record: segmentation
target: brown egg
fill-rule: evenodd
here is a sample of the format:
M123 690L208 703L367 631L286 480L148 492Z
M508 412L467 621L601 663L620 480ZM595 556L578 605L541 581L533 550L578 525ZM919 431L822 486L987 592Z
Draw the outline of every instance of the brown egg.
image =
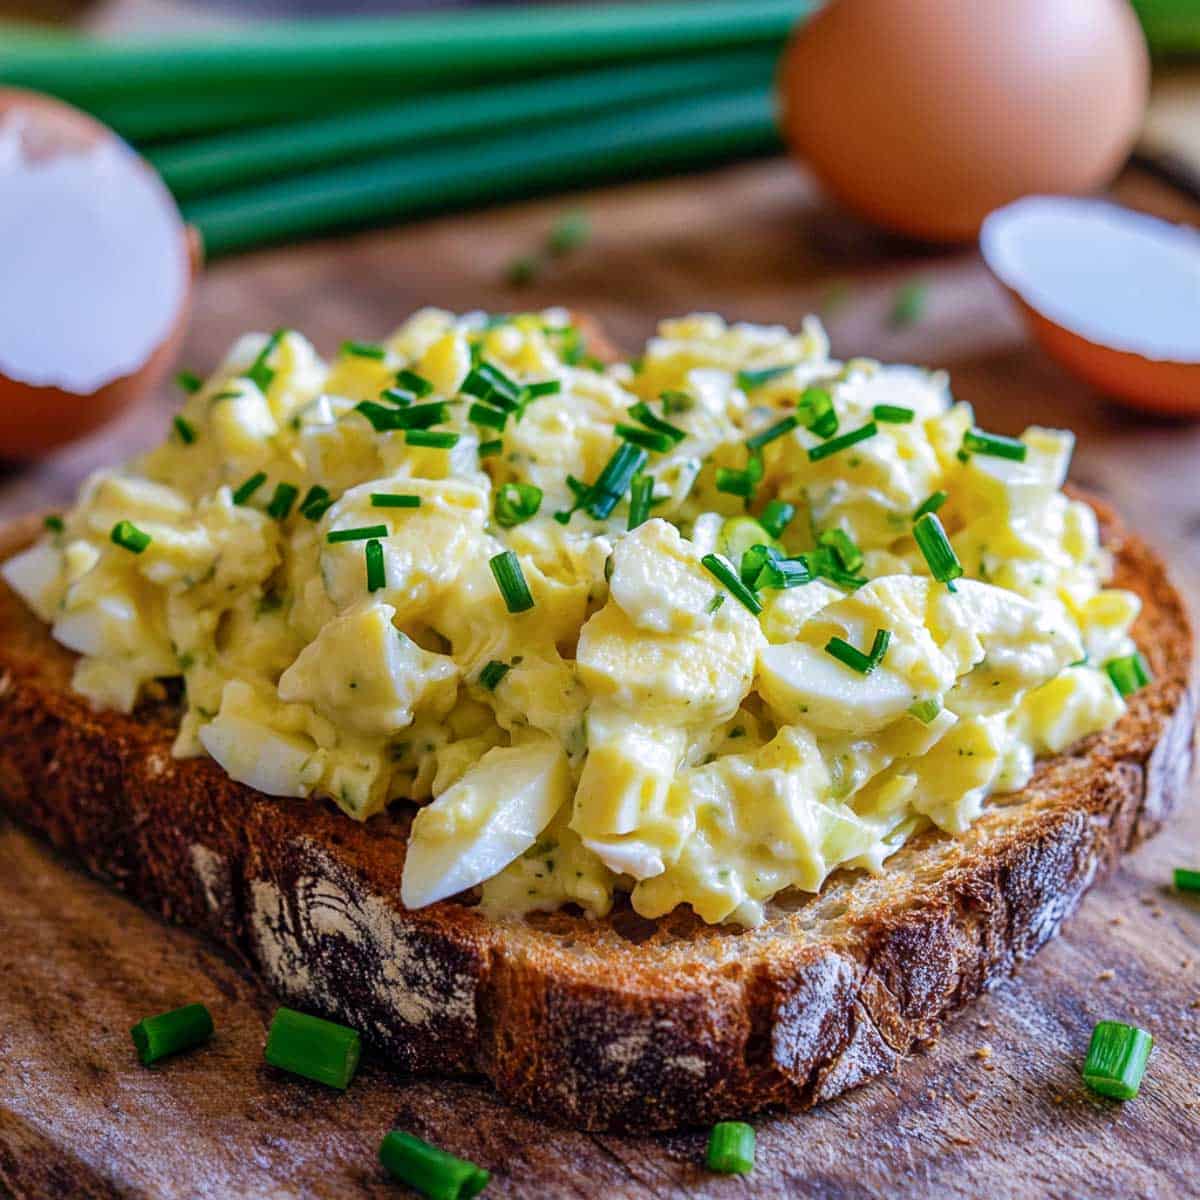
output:
M1200 415L1200 232L1102 201L1062 197L1028 197L987 217L979 241L987 265L1017 301L1038 344L1067 369L1106 394L1137 407L1173 415Z
M196 250L171 196L156 174L108 128L68 105L33 92L0 88L0 371L0 458L28 459L93 430L155 385L170 365L184 330Z
M778 82L784 131L793 151L845 205L878 224L905 235L939 241L970 240L989 211L1034 192L1082 193L1103 185L1122 165L1140 128L1147 96L1149 65L1145 42L1128 0L835 0L797 31L782 60Z

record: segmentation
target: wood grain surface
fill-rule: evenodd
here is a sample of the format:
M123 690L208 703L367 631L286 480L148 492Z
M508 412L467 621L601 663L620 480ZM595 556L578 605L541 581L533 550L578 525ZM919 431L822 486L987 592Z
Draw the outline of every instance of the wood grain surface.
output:
M402 1194L376 1166L377 1142L396 1123L492 1169L494 1196L1185 1197L1200 1189L1200 905L1167 887L1173 865L1200 866L1200 817L1192 805L1091 895L1064 931L1025 971L956 1021L940 1043L901 1072L808 1114L758 1121L758 1167L747 1180L717 1178L702 1171L703 1132L647 1139L586 1135L547 1126L501 1105L480 1085L402 1078L369 1061L345 1096L286 1077L263 1065L260 1051L274 1001L236 966L185 932L166 927L72 870L20 831L0 825L0 1188L19 1196L366 1196ZM837 351L948 366L957 396L974 402L982 425L1012 433L1033 420L1078 431L1074 478L1110 499L1173 563L1178 584L1193 597L1200 580L1200 427L1139 419L1104 402L1036 353L973 251L933 252L890 240L829 209L802 177L784 163L769 163L441 220L219 263L202 279L183 363L207 371L245 328L300 327L328 352L344 337L379 337L419 304L500 310L560 303L593 311L618 341L636 346L660 317L704 307L735 318L796 324L807 311L824 309ZM82 474L158 440L177 400L164 392L114 427L33 470L0 475L0 519L67 500ZM1141 1097L1124 1106L1089 1095L1078 1078L1091 1026L1104 1017L1140 1023L1158 1039ZM140 1016L195 999L211 1006L219 1033L207 1048L149 1070L137 1066L127 1028ZM586 206L596 231L592 243L520 292L504 284L505 264L535 245L564 206ZM1182 220L1200 216L1151 181L1130 175L1117 188L1122 199ZM887 322L896 286L917 277L930 285L924 317L901 329Z

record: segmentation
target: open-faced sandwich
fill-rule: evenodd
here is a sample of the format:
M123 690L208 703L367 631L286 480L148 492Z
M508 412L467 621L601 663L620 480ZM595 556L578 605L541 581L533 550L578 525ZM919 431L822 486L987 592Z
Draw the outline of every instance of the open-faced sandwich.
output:
M1189 775L1192 725L1188 620L1157 559L1102 507L1064 491L1072 436L1036 426L1017 439L981 430L939 372L830 358L822 330L730 325L712 315L665 322L637 359L620 362L563 311L500 318L425 310L382 344L347 343L327 362L295 331L243 337L207 383L196 379L165 443L125 467L93 475L70 510L8 533L0 605L0 798L15 814L140 900L243 951L285 999L352 1025L405 1069L487 1074L506 1097L586 1127L659 1128L821 1100L886 1069L1048 938L1115 854L1157 825Z

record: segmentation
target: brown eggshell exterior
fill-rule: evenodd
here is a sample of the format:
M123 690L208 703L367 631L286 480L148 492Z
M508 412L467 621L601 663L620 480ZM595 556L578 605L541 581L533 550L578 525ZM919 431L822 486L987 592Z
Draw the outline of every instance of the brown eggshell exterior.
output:
M169 334L134 373L115 379L90 394L71 393L55 387L35 386L0 375L0 460L31 460L97 429L146 394L160 382L174 360L185 332L190 309L191 289L189 285ZM79 150L116 135L92 117L58 100L22 89L0 87L0 114L15 105L38 114L36 140L26 146L31 157ZM176 213L194 279L201 265L202 253L199 238ZM164 202L174 207L171 197L163 188Z
M1141 127L1149 81L1149 60L1143 37L1128 0L979 0L836 0L797 30L782 58L778 80L782 125L791 149L849 209L895 232L925 240L951 242L972 239L988 212L1032 192L1085 193L1104 185L1123 164Z
M1042 349L1069 372L1115 400L1138 409L1171 416L1200 416L1200 364L1150 359L1133 352L1117 350L1089 340L1051 321L1010 290L1033 336Z

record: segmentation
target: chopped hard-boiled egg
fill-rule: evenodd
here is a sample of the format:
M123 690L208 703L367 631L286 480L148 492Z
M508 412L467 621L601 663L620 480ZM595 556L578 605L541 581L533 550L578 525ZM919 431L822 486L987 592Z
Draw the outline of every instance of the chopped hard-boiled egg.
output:
M414 908L477 889L483 911L498 919L570 904L602 917L619 897L650 918L687 904L704 920L755 923L779 891L816 889L839 866L878 871L917 829L965 830L994 793L1023 787L1036 761L1112 724L1127 704L1104 665L1131 655L1137 596L1103 586L1110 567L1091 508L1063 494L1072 436L1034 427L1017 440L983 432L940 372L831 360L821 326L809 319L800 331L725 322L709 313L665 322L637 361L600 365L564 310L496 318L423 309L381 343L346 342L328 362L297 332L245 336L210 380L189 396L166 442L124 469L96 473L39 542L0 566L3 579L78 657L73 686L97 706L131 710L166 678L184 681L177 755L209 755L236 781L275 797L326 796L360 821L398 802L417 806L404 859L402 900Z

